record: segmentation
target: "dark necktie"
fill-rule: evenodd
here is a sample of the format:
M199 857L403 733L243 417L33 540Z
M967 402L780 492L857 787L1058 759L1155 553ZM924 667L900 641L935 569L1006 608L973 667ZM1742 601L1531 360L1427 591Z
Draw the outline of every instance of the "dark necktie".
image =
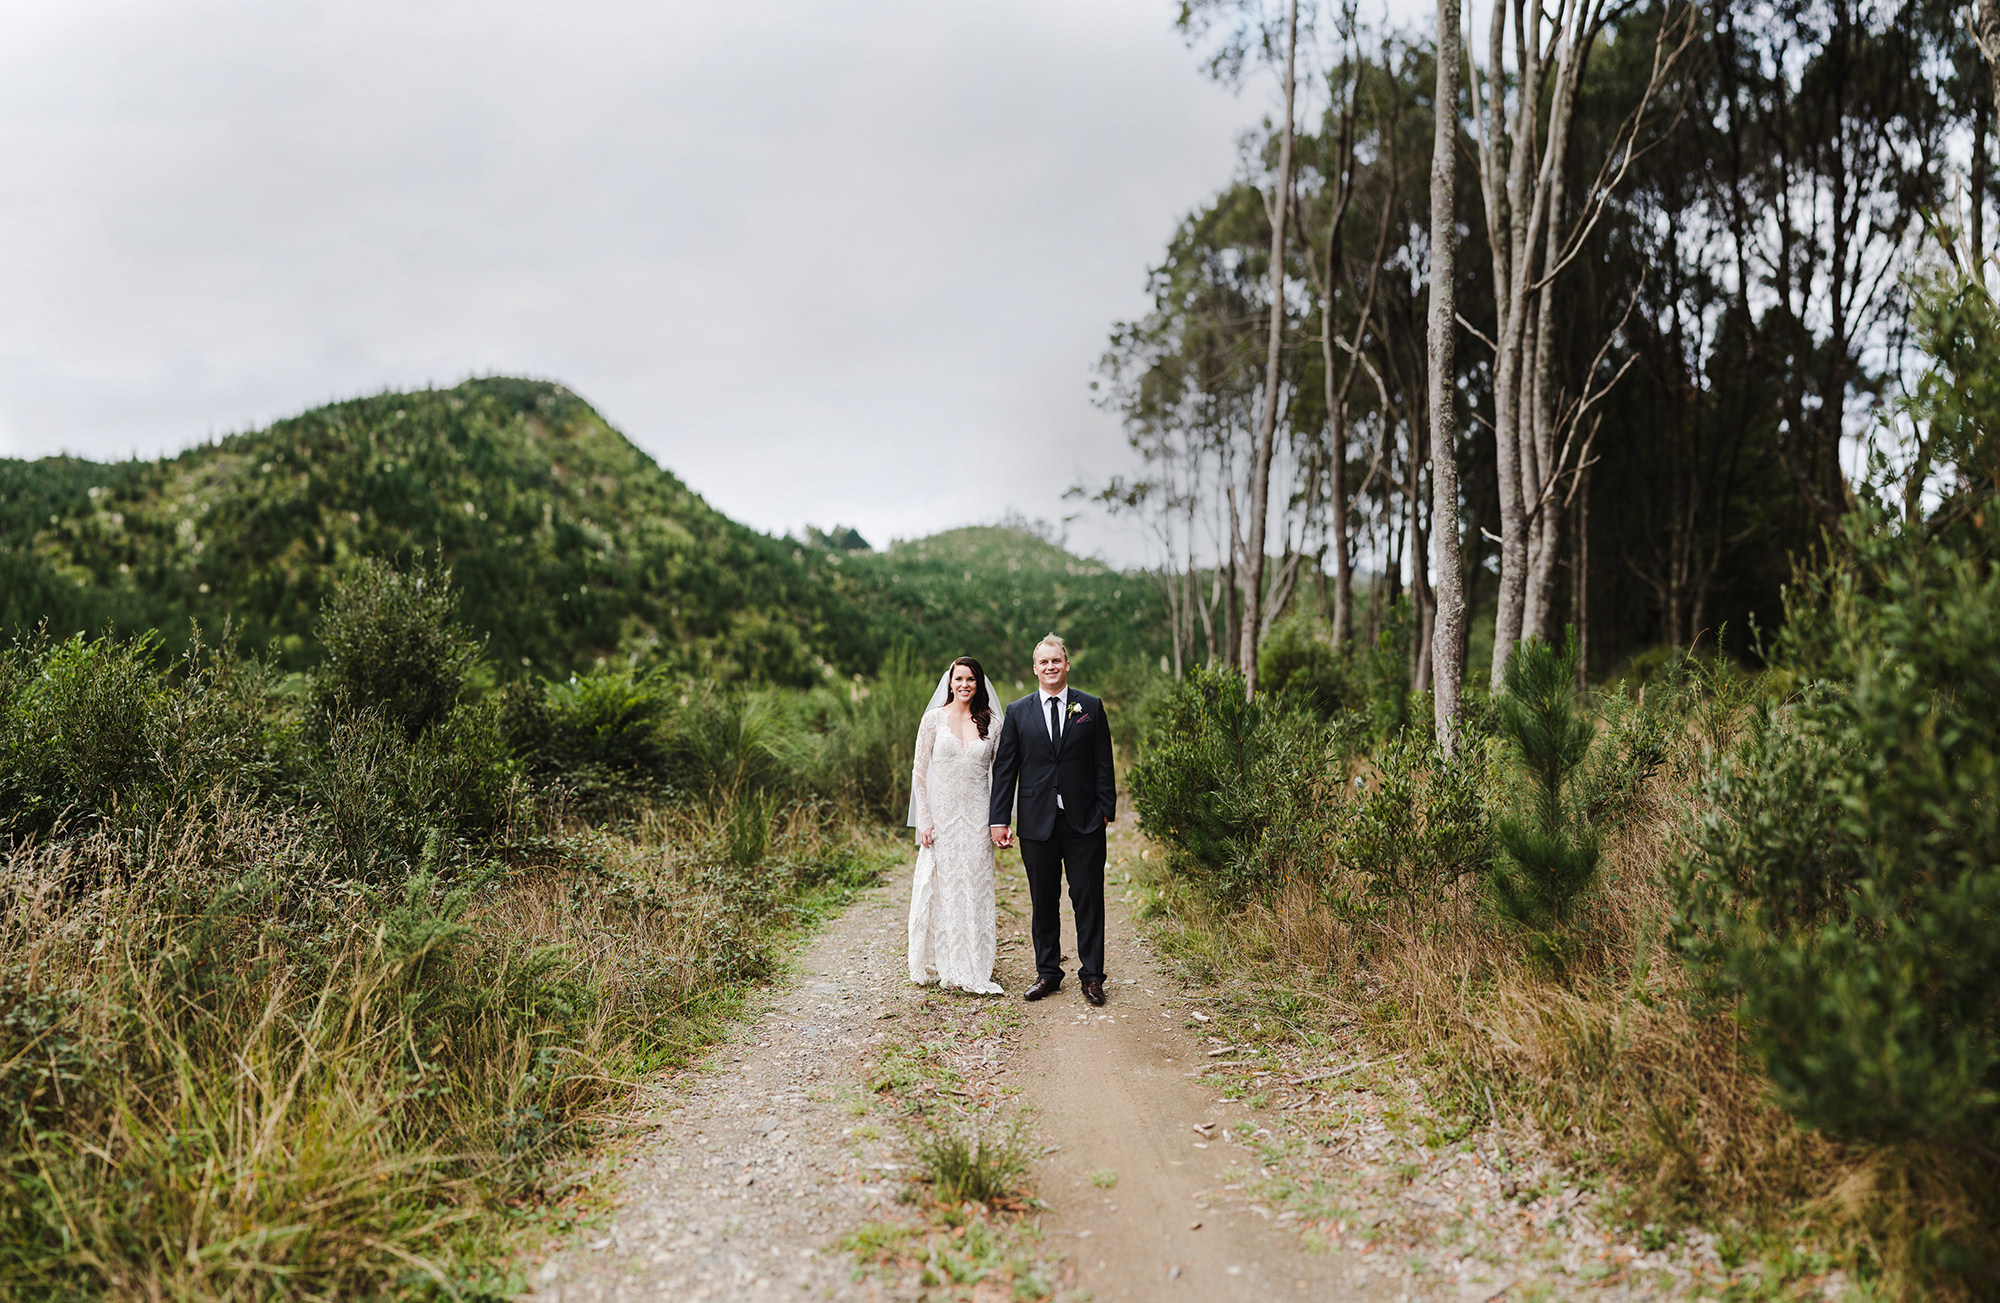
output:
M1047 698L1049 721L1049 729L1052 745L1059 745L1061 730L1059 712L1059 699L1054 696Z

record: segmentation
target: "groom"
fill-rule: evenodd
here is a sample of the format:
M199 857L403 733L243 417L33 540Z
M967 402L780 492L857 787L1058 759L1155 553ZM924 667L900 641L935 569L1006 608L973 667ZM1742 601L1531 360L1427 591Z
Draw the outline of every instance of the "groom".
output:
M994 846L1007 847L1018 782L1021 854L1030 890L1037 980L1023 995L1032 1002L1057 992L1062 982L1059 895L1066 870L1075 920L1079 979L1085 999L1093 1006L1103 1006L1104 870L1106 859L1106 826L1116 813L1111 736L1101 700L1068 688L1069 655L1063 640L1051 632L1033 651L1039 690L1007 707L993 764L989 824Z

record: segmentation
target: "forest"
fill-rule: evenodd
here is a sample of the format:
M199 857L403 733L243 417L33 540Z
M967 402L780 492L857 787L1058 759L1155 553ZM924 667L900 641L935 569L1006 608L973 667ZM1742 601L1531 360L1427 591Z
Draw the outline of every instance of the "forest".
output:
M1602 675L1651 650L1714 646L1756 661L1794 564L1822 552L1864 498L1926 513L1972 469L1940 454L1924 404L1925 319L1986 273L1993 77L1966 10L1938 2L1493 5L1441 70L1433 31L1368 27L1353 7L1188 2L1181 24L1213 75L1283 104L1243 141L1240 175L1182 221L1150 275L1151 311L1114 329L1100 368L1099 400L1124 418L1138 462L1132 475L1079 490L1145 522L1162 575L1178 661L1218 658L1255 676L1254 648L1287 612L1324 621L1331 642L1372 641L1407 600L1413 683L1430 685L1439 587L1463 590L1465 617L1450 642L1493 690L1513 644L1575 628L1585 671ZM1436 106L1448 92L1455 110L1441 129ZM1449 300L1429 289L1449 267Z

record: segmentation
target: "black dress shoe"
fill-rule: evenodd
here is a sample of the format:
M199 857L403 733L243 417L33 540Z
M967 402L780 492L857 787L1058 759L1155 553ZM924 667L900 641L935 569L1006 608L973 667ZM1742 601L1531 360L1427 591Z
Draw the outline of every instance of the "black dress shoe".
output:
M1105 1002L1105 996L1102 979L1085 979L1080 983L1082 992L1087 1002L1093 1006L1103 1006Z
M1023 993L1023 999L1030 1002L1037 1001L1053 994L1060 989L1061 978L1051 979L1043 977L1038 979Z

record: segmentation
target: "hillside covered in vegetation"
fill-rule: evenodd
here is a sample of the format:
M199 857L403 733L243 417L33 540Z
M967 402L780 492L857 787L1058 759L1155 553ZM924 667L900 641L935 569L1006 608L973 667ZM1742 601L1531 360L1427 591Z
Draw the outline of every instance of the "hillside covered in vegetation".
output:
M1077 556L1031 531L1003 526L973 526L893 544L881 553L827 554L822 560L838 562L849 591L916 649L926 664L963 654L978 656L997 680L1026 679L1033 645L1045 633L1058 630L1071 645L1078 675L1089 678L1118 665L1153 662L1167 649L1164 615L1155 580Z
M607 658L726 679L797 685L876 670L888 649L907 646L928 661L966 652L1000 658L1000 672L1024 673L1028 644L1058 626L1101 659L1148 658L1153 611L1139 582L1016 529L967 528L874 554L772 538L726 518L626 439L572 392L557 384L493 377L443 390L385 394L333 404L161 460L100 464L69 458L0 462L0 630L19 636L46 619L52 633L159 630L177 647L194 619L213 631L232 618L247 648L274 646L291 669L312 663L311 622L338 575L369 555L401 564L438 558L454 572L464 623L485 637L496 672L559 676Z

